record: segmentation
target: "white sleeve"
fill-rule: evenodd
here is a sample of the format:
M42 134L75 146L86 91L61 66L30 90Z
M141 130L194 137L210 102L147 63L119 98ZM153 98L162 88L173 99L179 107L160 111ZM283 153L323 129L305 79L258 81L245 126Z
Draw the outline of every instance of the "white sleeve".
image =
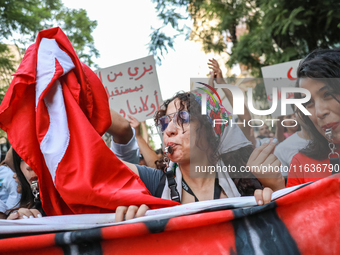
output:
M130 163L137 164L139 163L139 147L137 143L137 140L135 136L135 132L134 128L131 127L132 131L133 131L133 135L129 142L126 144L119 144L114 142L112 138L111 139L111 146L110 148L117 157L121 160L123 160Z
M10 173L6 178L6 187L8 195L8 198L6 202L8 209L11 209L18 205L19 199L20 201L21 193L20 195L17 191L17 184L13 178L13 174L15 173Z
M0 211L1 213L5 213L8 209L6 204L1 200L0 201Z

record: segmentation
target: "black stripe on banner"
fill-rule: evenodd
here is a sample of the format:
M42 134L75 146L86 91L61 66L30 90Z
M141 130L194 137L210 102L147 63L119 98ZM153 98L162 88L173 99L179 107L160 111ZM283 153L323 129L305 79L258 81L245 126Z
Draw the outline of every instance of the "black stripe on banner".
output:
M279 255L292 254L300 254L297 245L292 237L289 233L285 225L278 216L275 209L276 205L275 201L263 206L259 206L251 208L241 209L234 209L233 211L236 219L232 221L235 232L235 238L237 254L261 254L268 255L275 254Z
M169 218L167 219L157 220L153 220L145 222L144 223L147 227L150 233L159 233L164 232L164 230L169 220Z
M82 254L91 255L99 255L103 254L100 242L102 241L101 234L101 228L93 229L84 230L69 232L57 233L55 239L55 243L63 249L65 255L77 254L82 255Z

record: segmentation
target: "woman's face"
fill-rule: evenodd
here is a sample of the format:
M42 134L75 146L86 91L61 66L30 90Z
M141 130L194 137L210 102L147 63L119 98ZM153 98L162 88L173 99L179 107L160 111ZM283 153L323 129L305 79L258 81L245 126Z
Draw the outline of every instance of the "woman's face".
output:
M38 180L38 178L34 171L31 168L25 161L21 160L20 164L20 168L28 183L31 184L32 184L33 181Z
M269 137L270 132L269 128L265 123L263 126L259 127L259 135L260 135L264 136Z
M335 144L340 144L340 105L338 101L332 97L331 93L323 82L315 80L308 78L301 78L300 81L299 86L306 89L310 91L311 95L310 101L306 103L305 107L312 115L308 116L311 120L318 131L325 137L325 130L328 128L332 128L333 140ZM339 100L340 100L339 94L334 96Z
M192 122L188 125L183 125L183 129L176 126L172 120L165 130L163 134L163 140L166 147L171 145L173 149L173 153L169 155L170 160L177 163L190 163L190 151L193 152L198 148L190 148L190 130L196 125ZM166 113L167 115L178 112L178 110L180 107L180 101L177 99L173 100L168 106ZM191 134L194 136L191 137L192 141L196 140L195 134ZM187 110L186 108L183 110Z
M16 172L13 176L14 179L17 184L17 193L22 193L22 189L21 184L18 178Z

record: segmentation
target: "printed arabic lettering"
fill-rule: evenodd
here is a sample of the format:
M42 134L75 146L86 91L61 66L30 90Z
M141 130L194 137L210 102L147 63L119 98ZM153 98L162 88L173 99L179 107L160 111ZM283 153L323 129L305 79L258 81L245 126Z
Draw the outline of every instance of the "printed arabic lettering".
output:
M146 97L145 103L144 104L143 100L141 96L140 99L142 103L143 107L143 111L148 111L147 102L148 98L148 94Z
M148 116L155 112L156 107L155 106L152 102L151 107L152 108L154 109L148 114L145 116Z
M117 78L119 76L123 76L122 72L119 72L117 75L115 72L114 77L115 75L114 79L112 79L110 78L110 74L107 75L107 77L109 81L110 82L114 82Z
M115 87L115 91L113 92L112 90L111 95L110 95L106 86L105 88L106 92L109 98L110 97L116 96L118 95L130 93L136 91L142 90L143 89L143 85L140 85L139 89L136 85L134 89L129 88L125 89L125 90L124 92L121 88L120 92L117 87ZM122 88L124 87L119 87Z
M140 68L136 67L134 68L135 72L134 74L131 73L130 68L129 66L128 70L128 74L131 76L136 76L138 73L138 69Z
M159 105L157 93L157 90L155 90L154 93L156 101L157 106L157 110L159 110Z
M127 103L128 109L131 115L133 115L137 113L137 109L136 106L134 106L135 110L135 112L132 112L130 108L130 106L128 100L126 101Z
M144 66L144 71L142 75L135 79L136 80L137 80L144 76L146 72L151 71L153 69L152 65L150 65L150 69L146 69Z

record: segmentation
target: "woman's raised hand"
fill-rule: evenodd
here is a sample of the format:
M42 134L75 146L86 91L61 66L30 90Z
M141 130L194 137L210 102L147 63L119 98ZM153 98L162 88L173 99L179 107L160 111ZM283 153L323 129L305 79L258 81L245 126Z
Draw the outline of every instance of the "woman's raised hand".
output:
M135 136L139 136L141 135L140 126L141 124L137 119L130 115L128 115L129 119L130 126L134 128L135 130Z
M213 58L214 59L209 59L208 66L212 71L211 72L211 77L209 81L210 84L212 81L212 79L215 79L216 83L221 84L225 84L225 82L222 75L222 72L217 61Z
M34 218L41 218L42 216L40 212L36 209L34 209L20 208L17 212L11 213L7 218L7 220L23 219Z
M130 205L132 206L121 206L117 207L115 214L115 223L120 222L125 220L129 220L135 218L141 217L145 215L146 211L150 209L147 205L144 204L140 206Z
M280 189L285 188L285 182L283 177L281 173L281 163L277 157L273 154L277 142L272 141L263 145L255 149L252 154L251 154L247 163L247 171L252 172L255 177L261 182L264 187L268 187L275 191Z

